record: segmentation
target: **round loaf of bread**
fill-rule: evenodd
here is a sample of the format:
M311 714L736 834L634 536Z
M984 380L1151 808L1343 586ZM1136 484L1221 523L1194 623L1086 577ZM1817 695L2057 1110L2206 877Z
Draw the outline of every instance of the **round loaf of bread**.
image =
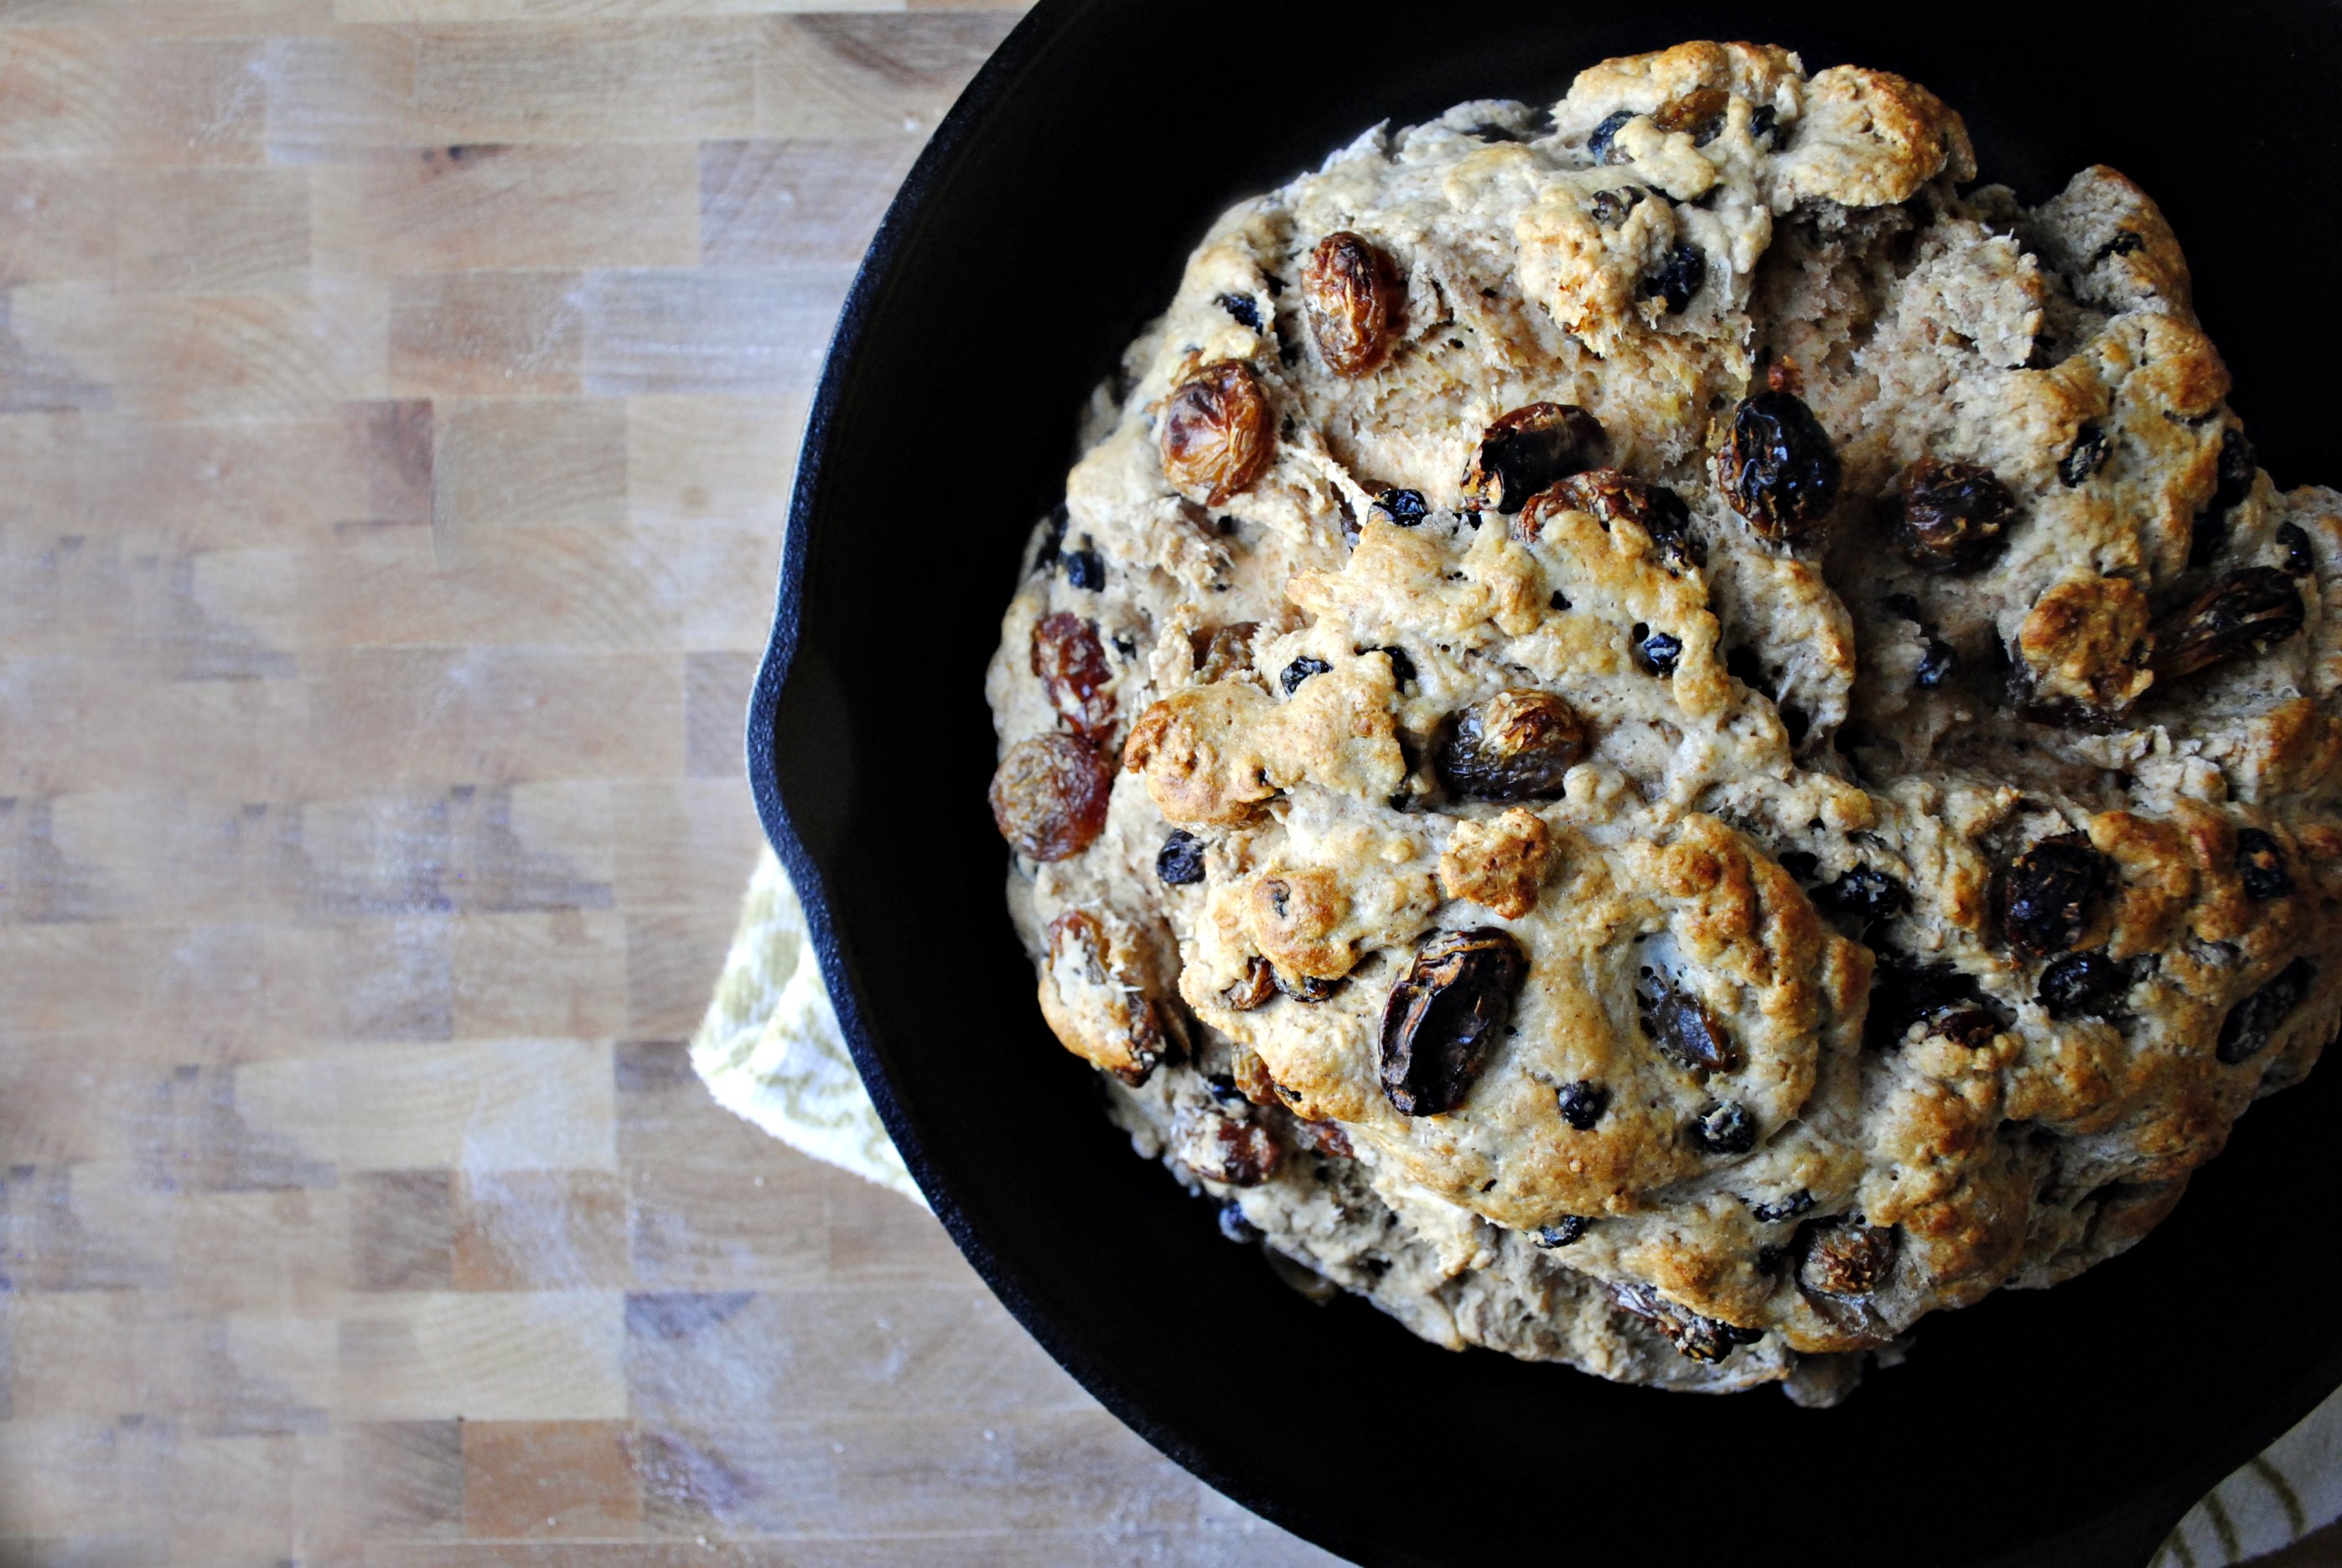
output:
M1316 172L1226 213L1093 407L1062 505L1038 527L987 683L1002 752L990 804L1015 853L1009 905L1038 967L1040 1009L1063 1044L1108 1074L1117 1119L1296 1283L1361 1292L1421 1335L1673 1387L1728 1390L1772 1381L1827 1403L1930 1311L2071 1276L2156 1225L2253 1098L2303 1076L2337 1025L2339 654L2322 602L2342 564L2342 496L2276 489L2257 468L2170 228L2143 192L2101 166L2031 209L1977 175L1960 118L1911 82L1747 45L1693 44L1587 69L1551 110L1480 101L1406 130L1372 129Z

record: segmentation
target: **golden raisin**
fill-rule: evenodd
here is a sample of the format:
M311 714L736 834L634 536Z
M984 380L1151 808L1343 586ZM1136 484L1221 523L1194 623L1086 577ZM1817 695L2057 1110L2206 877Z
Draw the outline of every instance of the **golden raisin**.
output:
M1241 622L1189 634L1196 657L1198 681L1208 684L1251 674L1252 645L1259 629L1256 622Z
M1492 507L1507 517L1520 512L1533 495L1566 477L1600 465L1608 448L1606 434L1595 415L1575 405L1539 402L1508 412L1485 429L1462 486L1466 504L1474 508Z
M1574 511L1588 514L1606 526L1623 517L1641 525L1670 568L1704 564L1705 552L1690 534L1690 511L1679 494L1666 486L1646 483L1615 468L1596 468L1566 476L1534 496L1509 526L1513 538L1534 544L1555 512Z
M2168 682L2248 655L2257 655L2299 632L2305 621L2300 591L2284 572L2271 567L2248 567L2226 575L2157 629L2150 663L2157 676Z
M1504 802L1559 797L1568 769L1583 760L1590 749L1583 723L1561 698L1533 688L1504 690L1486 701L1455 716L1436 752L1435 765L1443 783L1458 798Z
M1316 245L1302 271L1303 302L1311 334L1326 365L1337 375L1353 378L1368 373L1383 361L1404 295L1396 267L1383 250L1356 234L1345 231L1329 235Z
M1268 402L1249 365L1227 360L1205 367L1177 388L1166 407L1160 435L1163 472L1176 488L1207 505L1219 506L1251 486L1267 464L1274 445L1274 421Z
M1115 695L1105 688L1113 678L1093 624L1071 612L1056 612L1036 624L1031 637L1030 655L1033 673L1041 678L1052 706L1076 731L1101 739L1112 731L1116 704Z
M1724 127L1729 104L1729 94L1722 88L1704 87L1688 92L1659 106L1649 116L1654 126L1663 132L1689 134L1696 145L1705 145L1715 139Z
M1882 513L1897 548L1911 564L1927 573L1970 572L1986 565L1998 553L2017 511L2016 498L1987 465L1923 456L1903 469L1883 500Z
M1180 1114L1174 1126L1174 1153L1180 1161L1203 1178L1239 1187L1256 1186L1272 1177L1283 1163L1284 1153L1268 1129L1248 1120L1232 1116L1213 1106L1203 1106Z
M1038 861L1058 861L1084 851L1096 840L1104 827L1113 775L1112 764L1092 742L1077 734L1052 733L1016 743L1002 756L988 795L998 831L1018 852Z
M1232 1056L1232 1079L1236 1088L1246 1100L1257 1106L1283 1108L1285 1101L1273 1076L1261 1058L1248 1048L1237 1046ZM1266 962L1256 958L1253 962L1266 971Z
M1136 1087L1166 1055L1175 1054L1176 1038L1166 1038L1164 1018L1129 963L1127 934L1116 923L1114 929L1086 910L1063 911L1049 925L1039 998L1046 1021L1067 1050Z
M1316 1153L1334 1158L1356 1158L1355 1151L1341 1125L1336 1122L1302 1120L1298 1122L1296 1131L1298 1137Z
M1803 1254L1798 1264L1798 1280L1807 1289L1838 1297L1862 1297L1872 1293L1886 1278L1897 1252L1897 1233L1892 1228L1867 1225L1861 1215L1817 1219L1803 1227L1799 1243Z

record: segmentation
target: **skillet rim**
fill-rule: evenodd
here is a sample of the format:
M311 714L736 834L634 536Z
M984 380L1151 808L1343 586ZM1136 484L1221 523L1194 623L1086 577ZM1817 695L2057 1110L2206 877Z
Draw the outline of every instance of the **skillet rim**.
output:
M879 322L927 226L929 197L950 181L992 111L1049 63L1049 55L1082 16L1108 0L1037 0L978 70L935 131L896 193L854 276L827 346L803 435L779 565L775 621L750 697L745 737L746 770L760 823L804 905L807 929L848 1050L884 1125L932 1210L989 1290L1043 1349L1123 1424L1220 1493L1307 1541L1363 1563L1427 1563L1347 1524L1294 1503L1221 1464L1134 1391L1114 1364L1047 1312L982 1236L918 1136L913 1116L878 1053L865 1016L854 965L835 916L826 874L796 830L781 786L776 745L803 640L803 596L812 532L823 509L825 470L838 426L854 402L863 352L882 335ZM2204 1495L2307 1414L2342 1383L2342 1347L2337 1347L2280 1400L2143 1496L2133 1494L2051 1538L2017 1543L1977 1562L1977 1568L2075 1563L2162 1539ZM2157 1527L2149 1536L2134 1521L2150 1509Z

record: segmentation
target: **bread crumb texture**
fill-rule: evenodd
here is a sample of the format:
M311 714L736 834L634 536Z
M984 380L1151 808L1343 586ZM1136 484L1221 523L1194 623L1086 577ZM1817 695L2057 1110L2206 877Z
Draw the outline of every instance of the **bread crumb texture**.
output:
M1838 1399L1932 1310L2065 1279L2143 1236L2255 1097L2301 1079L2337 1027L2342 821L2335 807L2342 651L2323 611L2342 562L2342 496L2276 489L2257 468L2169 226L2141 190L2101 166L2033 209L1977 177L1961 119L1919 85L1849 65L1809 75L1783 49L1701 43L1594 66L1549 110L1495 100L1360 137L1313 173L1224 214L1098 399L1061 504L1037 526L987 688L1006 766L992 804L1017 854L1009 894L1051 1029L1105 1074L1116 1119L1287 1273L1362 1293L1419 1335L1680 1389L1780 1383L1807 1403Z

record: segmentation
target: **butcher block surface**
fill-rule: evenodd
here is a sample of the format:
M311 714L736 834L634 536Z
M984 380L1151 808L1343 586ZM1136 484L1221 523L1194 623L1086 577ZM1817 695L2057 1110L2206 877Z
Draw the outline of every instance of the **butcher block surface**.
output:
M718 969L758 838L740 764L741 714L766 630L795 447L832 321L864 245L925 135L1016 16L979 9L793 15L759 4L496 0L0 0L0 1564L364 1564L385 1568L1322 1563L1328 1559L1216 1496L1120 1426L1038 1351L916 1205L796 1155L712 1105L683 1048Z

